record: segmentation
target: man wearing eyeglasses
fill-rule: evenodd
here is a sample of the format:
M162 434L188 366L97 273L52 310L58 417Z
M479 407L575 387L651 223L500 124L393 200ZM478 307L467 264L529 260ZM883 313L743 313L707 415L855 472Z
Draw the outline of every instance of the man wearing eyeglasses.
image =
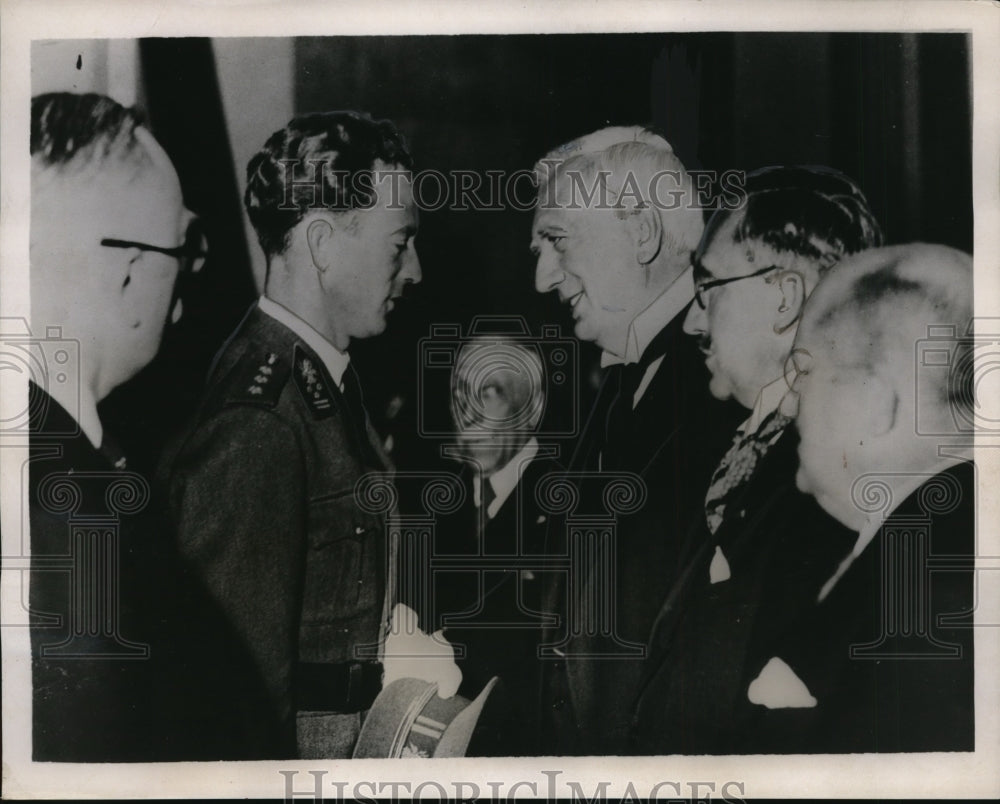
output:
M33 696L33 760L40 761L104 762L261 757L268 752L254 742L268 731L253 722L262 717L263 685L206 593L186 574L172 550L172 538L162 530L148 481L133 471L100 420L97 404L152 361L168 320L181 314L174 287L179 273L204 255L198 243L184 241L191 215L184 207L180 183L168 156L133 111L102 95L57 93L34 97L31 110L31 207L30 262L32 323L41 359L29 387L31 450L29 493L32 564L30 590Z
M635 720L636 748L644 753L725 753L736 749L740 726L734 715L739 703L743 654L763 593L781 594L789 610L830 564L847 534L793 485L797 465L795 435L779 406L788 389L783 373L805 301L823 275L847 255L881 243L881 232L859 187L844 175L823 167L766 168L746 176L746 204L736 211L720 210L711 217L694 257L695 302L687 312L684 329L696 338L711 376L709 390L718 399L733 399L750 412L701 495L702 515L689 537L682 578L670 591L658 617L651 658L644 677ZM777 589L762 589L762 572L767 565L783 567Z
M535 279L538 292L555 292L571 311L576 337L599 346L604 373L600 391L570 458L569 469L578 473L630 473L642 479L645 489L640 510L618 519L613 578L616 588L609 606L589 607L569 599L570 585L553 588L549 607L562 613L564 629L573 610L602 621L571 624L582 631L564 646L565 658L547 662L541 750L547 753L617 754L626 751L630 709L658 602L677 567L681 537L701 510L696 501L724 447L731 414L707 393L707 374L696 349L681 327L693 295L690 259L704 225L690 175L665 139L641 127L616 127L599 130L554 150L536 165L540 188L530 247L537 258ZM586 569L585 595L610 597L612 590L598 587L613 574L596 565ZM550 540L549 553L565 552L565 546Z

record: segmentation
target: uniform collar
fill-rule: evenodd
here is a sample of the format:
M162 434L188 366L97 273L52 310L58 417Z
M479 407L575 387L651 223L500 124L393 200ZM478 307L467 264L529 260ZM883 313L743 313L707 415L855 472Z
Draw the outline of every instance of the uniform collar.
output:
M258 302L259 310L285 326L301 338L315 353L320 359L334 381L340 386L344 375L350 363L349 353L339 351L329 341L307 322L282 305L262 295Z
M536 437L532 436L521 449L508 463L488 477L488 481L492 487L496 496L486 511L488 518L493 518L518 484L524 471L530 462L537 454L539 447ZM477 507L481 505L479 485L477 482L474 486L474 500Z
M650 343L662 329L684 310L694 297L693 268L688 268L662 293L632 321L629 327L626 344L625 356L621 357L607 351L603 352L601 358L601 368L613 365L637 363Z

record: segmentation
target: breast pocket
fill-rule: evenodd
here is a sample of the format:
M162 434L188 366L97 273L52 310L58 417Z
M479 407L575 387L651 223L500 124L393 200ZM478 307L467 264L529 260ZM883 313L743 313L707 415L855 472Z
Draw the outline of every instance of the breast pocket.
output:
M350 619L381 603L382 578L381 543L385 536L381 520L359 510L354 501L352 492L342 496L311 502L309 509L309 538L306 559L303 615L306 621L317 622Z

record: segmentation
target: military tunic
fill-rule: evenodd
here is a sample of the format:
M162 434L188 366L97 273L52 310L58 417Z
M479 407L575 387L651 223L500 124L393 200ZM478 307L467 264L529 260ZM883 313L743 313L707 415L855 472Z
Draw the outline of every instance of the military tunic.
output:
M390 603L386 598L387 535L382 518L360 508L355 497L355 484L368 471L386 471L388 465L359 402L353 405L303 338L255 305L217 356L195 424L168 462L165 477L181 546L246 641L265 679L289 755L319 758L349 757L360 726L360 712L368 708L380 686L381 668L375 661Z

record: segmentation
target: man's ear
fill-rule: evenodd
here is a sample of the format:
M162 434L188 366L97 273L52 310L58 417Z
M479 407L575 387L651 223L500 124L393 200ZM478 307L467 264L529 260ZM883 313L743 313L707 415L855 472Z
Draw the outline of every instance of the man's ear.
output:
M865 394L862 406L863 410L858 411L859 415L863 415L868 423L868 431L875 436L882 436L890 432L895 428L900 414L899 405L900 401L899 396L893 384L885 378L871 374L865 381Z
M307 225L305 233L307 244L313 264L320 272L324 272L331 266L331 254L330 245L336 233L332 223L324 217L316 217Z
M781 299L775 315L774 331L777 335L785 332L799 321L806 298L805 279L800 272L792 270L780 272L778 280L778 287L781 293Z
M137 272L142 269L140 264L143 252L135 248L120 250L119 259L113 263L108 263L110 270L107 276L108 288L121 303L127 323L133 328L139 327L141 323L139 312L135 309L136 298L134 293L140 284L134 281Z
M661 250L662 242L662 222L657 209L652 205L648 203L637 209L630 215L628 224L631 228L634 240L636 244L638 262L643 265L648 265L655 259Z

